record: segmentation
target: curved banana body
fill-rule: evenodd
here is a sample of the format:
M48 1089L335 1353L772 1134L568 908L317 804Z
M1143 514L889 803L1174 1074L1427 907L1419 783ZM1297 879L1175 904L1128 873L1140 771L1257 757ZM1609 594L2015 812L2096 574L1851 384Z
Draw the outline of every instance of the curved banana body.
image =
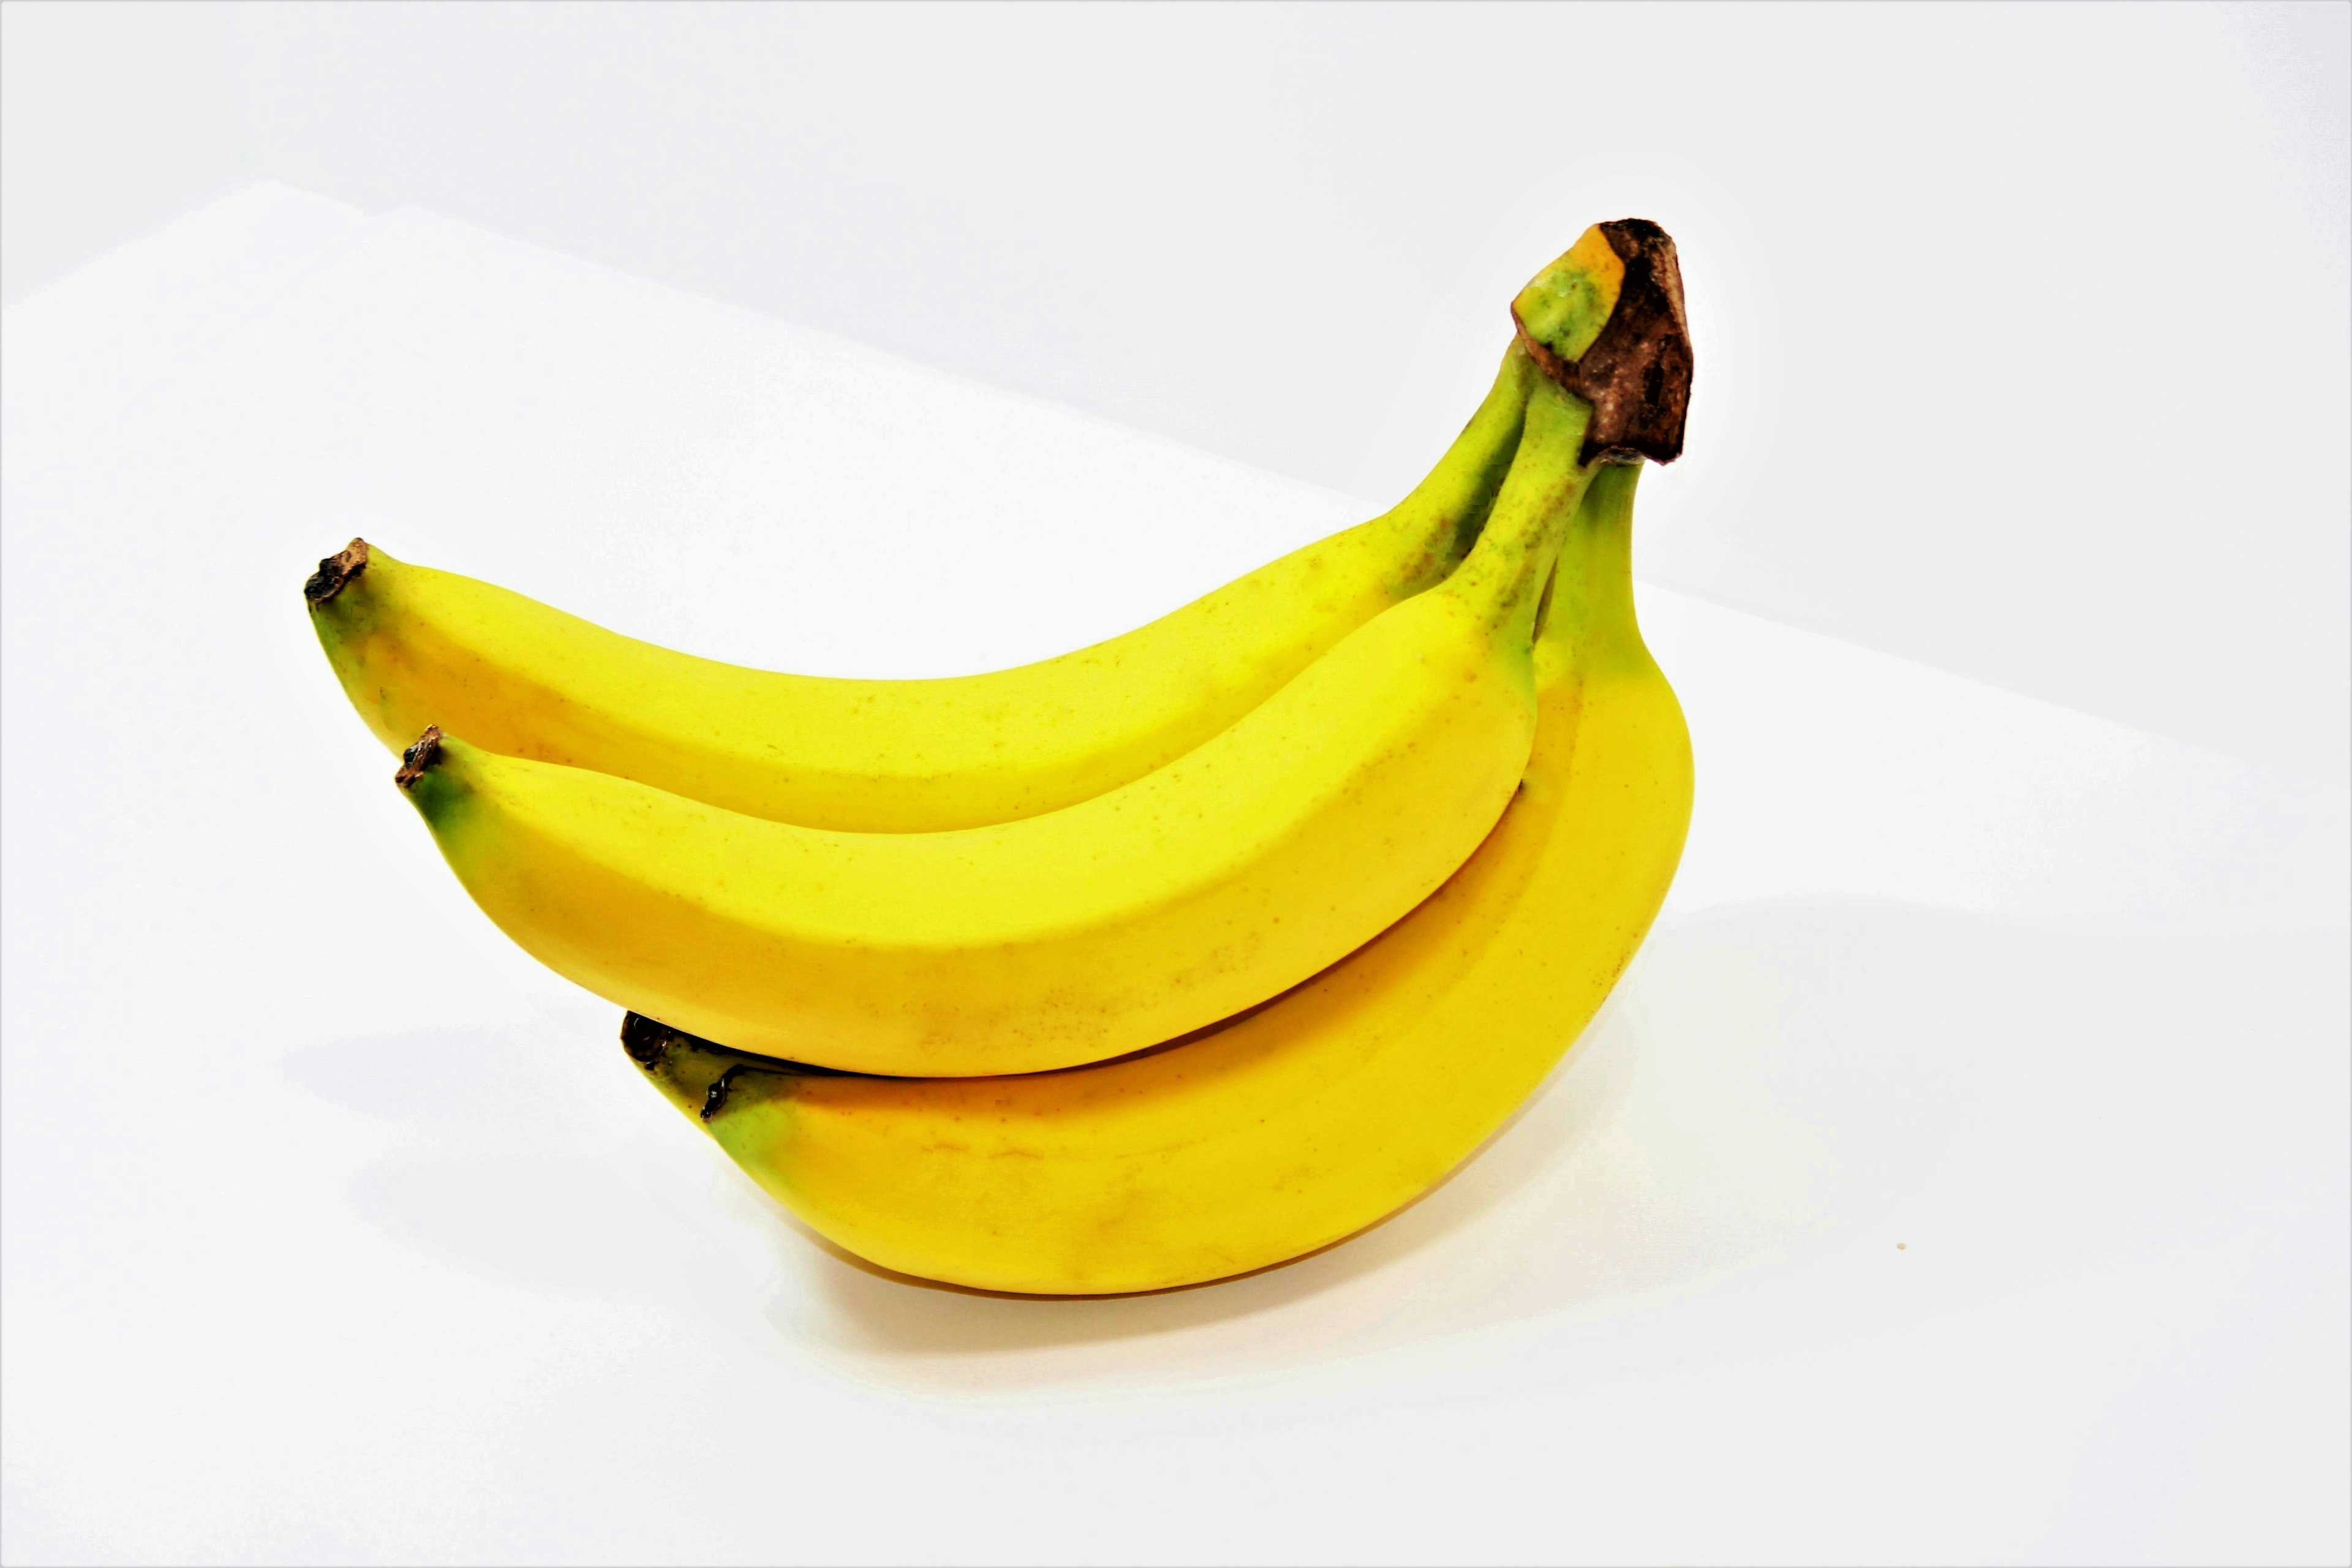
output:
M913 1275L995 1290L1062 1294L1145 1290L1223 1278L1300 1256L1375 1223L1442 1180L1540 1083L1606 997L1659 910L1680 856L1692 797L1690 748L1678 702L1640 638L1631 598L1629 523L1636 468L1611 467L1596 481L1562 553L1538 658L1541 719L1523 789L1481 848L1440 891L1370 944L1299 988L1199 1038L1120 1062L1021 1078L921 1081L793 1073L632 1018L623 1032L633 1058L761 1185L822 1235L870 1261Z
M426 742L399 776L476 903L531 954L589 989L672 1026L754 1052L865 1072L934 1077L1033 1071L1106 1059L1196 1030L1296 984L1376 935L1436 889L1477 847L1513 795L1535 738L1532 633L1543 585L1592 469L1576 460L1591 407L1547 382L1530 395L1525 438L1479 543L1448 581L1380 615L1222 733L1145 778L1059 811L990 826L918 835L835 833L751 818L602 773L494 754L458 741Z
M1443 581L1469 551L1518 442L1532 365L1517 341L1483 405L1433 471L1390 513L1285 556L1141 628L1061 658L985 675L930 680L837 679L760 671L695 658L621 636L487 583L398 562L362 542L322 565L307 590L316 631L349 699L378 736L397 751L432 724L495 752L607 773L748 816L845 831L929 832L1019 820L1087 800L1153 772L1228 728L1373 616Z

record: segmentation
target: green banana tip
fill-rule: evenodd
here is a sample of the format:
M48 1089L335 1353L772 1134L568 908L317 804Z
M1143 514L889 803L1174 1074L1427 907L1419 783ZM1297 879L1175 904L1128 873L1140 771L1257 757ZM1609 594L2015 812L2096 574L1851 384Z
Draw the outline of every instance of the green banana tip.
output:
M1647 219L1631 218L1598 224L1525 288L1510 307L1516 329L1529 355L1554 381L1594 407L1579 460L1587 466L1601 459L1671 462L1681 456L1694 363L1675 246L1664 228Z
M303 589L305 599L314 610L329 603L351 582L364 571L370 559L370 547L363 539L354 537L341 552L320 560L315 572L306 580Z

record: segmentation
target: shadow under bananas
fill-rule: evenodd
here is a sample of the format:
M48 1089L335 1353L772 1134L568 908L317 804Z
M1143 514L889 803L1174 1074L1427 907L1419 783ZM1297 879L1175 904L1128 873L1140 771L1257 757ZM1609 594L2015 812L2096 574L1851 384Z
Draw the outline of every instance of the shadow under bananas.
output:
M612 1009L584 998L548 999L537 1021L320 1042L285 1062L292 1085L355 1119L349 1200L359 1216L404 1245L485 1278L574 1296L652 1298L718 1342L790 1349L862 1383L925 1395L990 1400L1201 1384L1294 1371L1532 1321L1601 1321L1857 1247L1932 1247L1937 1237L1889 1230L1961 1145L1969 1201L2001 1234L2002 1264L2064 1257L2147 1205L2151 1182L2196 1202L2198 1117L2264 1113L2263 1063L2311 1047L2308 1026L2265 1018L2265 997L2284 1008L2324 966L2259 921L2232 947L2214 914L2021 919L1871 900L1819 898L1723 905L1665 919L1582 1044L1511 1123L1438 1189L1382 1224L1304 1259L1224 1282L1131 1298L1040 1299L987 1295L907 1280L847 1258L808 1233L654 1097L611 1042ZM2228 1046L2228 1093L2208 1092L2194 1068L2221 1041ZM2086 1107L2104 1125L2086 1144Z
M2210 947L2191 923L2147 915L2021 920L1877 900L1821 898L1720 906L1663 921L1611 1004L1552 1079L1485 1149L1419 1203L1351 1239L1295 1262L1220 1283L1124 1298L1024 1300L925 1285L846 1258L775 1211L793 1255L770 1317L781 1331L860 1379L937 1394L1037 1393L1084 1385L1161 1385L1283 1371L1556 1314L1616 1310L1863 1244L1894 1252L1888 1214L1934 1177L1958 1135L2018 1152L2012 1184L2032 1177L2037 1151L2066 1147L2070 1109L2147 1068L2147 1042L2227 1023L2231 986L2212 984ZM2096 1209L2098 1183L2136 1180L2128 1169L2088 1177L2070 1169L2071 1196ZM2128 1115L2129 1088L2109 1098Z
M570 1296L673 1300L691 1311L722 1318L725 1297L766 1289L767 1259L747 1257L709 1199L713 1175L730 1189L740 1177L713 1148L708 1162L670 1157L700 1142L612 1046L613 1009L585 997L546 1001L537 1017L320 1041L287 1058L283 1076L305 1094L383 1129L372 1155L353 1163L344 1196L355 1215L404 1247L485 1279Z

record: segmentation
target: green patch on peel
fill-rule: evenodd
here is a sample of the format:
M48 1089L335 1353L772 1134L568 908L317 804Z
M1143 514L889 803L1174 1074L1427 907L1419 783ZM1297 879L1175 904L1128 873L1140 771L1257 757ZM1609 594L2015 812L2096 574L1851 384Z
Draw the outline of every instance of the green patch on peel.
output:
M1617 304L1626 269L1598 225L1587 230L1572 247L1533 279L1512 303L1513 314L1529 340L1570 364L1580 360L1598 339Z
M470 798L472 791L445 769L435 769L404 788L409 799L437 836L446 836L454 826L463 804Z

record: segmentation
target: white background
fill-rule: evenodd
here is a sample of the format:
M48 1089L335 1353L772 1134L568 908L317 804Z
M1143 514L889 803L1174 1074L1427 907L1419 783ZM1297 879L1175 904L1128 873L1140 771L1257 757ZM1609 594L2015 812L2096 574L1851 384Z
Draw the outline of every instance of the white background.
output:
M2345 9L1022 12L9 7L6 25L5 610L5 1555L10 1560L2340 1560L2347 1554ZM1703 786L1675 900L1611 1012L1513 1131L1430 1201L1347 1247L1235 1285L1114 1303L995 1301L880 1279L820 1250L748 1189L620 1060L612 1014L521 961L451 888L318 659L289 585L352 531L698 651L790 668L908 673L1003 663L1109 633L1381 503L1425 464L1484 386L1507 294L1590 220L1627 212L1663 220L1682 240L1702 361L1690 458L1644 484L1644 576L1646 626L1691 710Z
M6 6L5 291L12 300L103 247L252 179L275 178L379 211L408 203L1383 503L1420 472L1431 434L1452 426L1502 339L1501 301L1598 216L1651 216L1682 241L1701 342L1690 472L1645 570L1687 591L2126 721L2342 777L2352 696L2347 631L2347 195L2349 8L2340 4L2201 6L871 8L41 5Z

